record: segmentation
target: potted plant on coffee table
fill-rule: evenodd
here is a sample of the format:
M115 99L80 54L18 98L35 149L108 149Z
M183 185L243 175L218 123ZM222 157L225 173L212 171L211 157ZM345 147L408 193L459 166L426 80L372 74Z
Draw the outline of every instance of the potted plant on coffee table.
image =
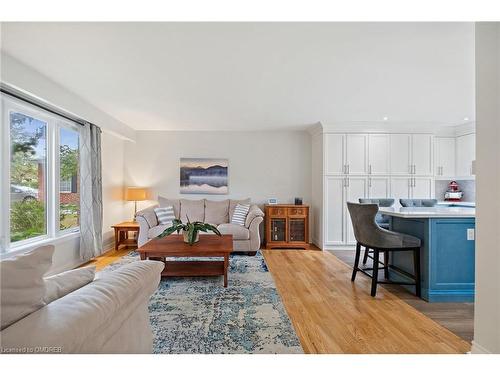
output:
M191 245L199 241L199 232L207 232L211 231L219 236L223 236L216 227L210 224L201 222L199 221L191 222L187 216L187 223L183 223L180 219L174 219L172 222L172 226L164 230L157 238L162 238L167 236L175 232L179 233L182 229L184 239L184 243L185 242Z

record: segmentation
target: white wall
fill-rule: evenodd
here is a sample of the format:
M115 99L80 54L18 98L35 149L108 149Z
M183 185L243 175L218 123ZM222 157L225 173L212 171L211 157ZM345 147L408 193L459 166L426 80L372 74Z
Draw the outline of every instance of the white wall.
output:
M131 185L151 187L153 199L159 194L166 197L194 199L206 198L210 199L243 198L250 197L254 203L263 204L271 197L277 198L281 204L293 202L294 197L302 197L307 205L311 199L311 146L310 135L303 131L269 132L179 132L157 131L137 131L136 142L126 146L126 184ZM179 161L181 157L229 158L229 195L188 195L179 193ZM151 202L141 202L140 209L146 206Z
M476 284L474 337L472 351L476 353L500 353L500 202L498 198L498 187L500 183L500 151L498 147L500 140L500 29L500 23L477 23L476 28L476 139L477 144L476 151L477 214L476 221L477 234L476 241L476 262L475 266Z
M107 249L112 246L114 239L114 232L110 226L121 221L128 220L133 217L127 212L128 202L123 201L123 192L125 180L124 175L124 167L125 145L130 143L114 136L108 133L102 133L101 145L102 153L102 185L103 203L103 238L104 248Z
M103 129L102 140L103 199L104 212L103 225L103 240L105 248L109 248L112 242L112 234L110 226L114 223L130 219L129 212L125 212L126 204L123 200L124 170L124 160L125 144L131 143L124 140L136 135L134 131L93 106L84 101L74 94L41 74L31 69L2 53L1 58L1 75L2 81L44 100L57 107L93 122ZM49 273L53 273L70 269L80 264L79 253L79 236L69 236L52 242L56 247L53 259L53 265ZM8 257L18 252L13 251L2 255L2 257ZM30 247L19 250L19 252L29 251Z

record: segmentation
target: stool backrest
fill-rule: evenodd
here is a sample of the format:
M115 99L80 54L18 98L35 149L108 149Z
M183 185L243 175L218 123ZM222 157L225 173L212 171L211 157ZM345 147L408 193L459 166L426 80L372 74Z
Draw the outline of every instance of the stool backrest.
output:
M350 215L354 233L357 242L364 244L371 244L373 241L373 235L380 229L375 220L378 210L378 204L372 203L362 203L360 204L351 202L347 202L347 204Z
M359 203L373 203L378 204L379 207L391 207L394 205L395 201L395 199L389 198L370 198L372 199L364 198L359 198Z
M437 200L435 199L400 199L400 203L402 207L433 207L437 205Z

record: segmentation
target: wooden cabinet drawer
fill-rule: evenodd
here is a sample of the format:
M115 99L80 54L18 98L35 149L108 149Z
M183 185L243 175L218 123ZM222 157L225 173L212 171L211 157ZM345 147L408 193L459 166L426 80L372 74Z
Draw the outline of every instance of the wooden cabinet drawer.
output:
M288 208L288 215L291 216L302 216L306 215L307 211L307 209L303 207L299 207L297 208Z
M271 207L273 208L269 208L269 216L274 217L281 217L286 216L286 208L280 207Z

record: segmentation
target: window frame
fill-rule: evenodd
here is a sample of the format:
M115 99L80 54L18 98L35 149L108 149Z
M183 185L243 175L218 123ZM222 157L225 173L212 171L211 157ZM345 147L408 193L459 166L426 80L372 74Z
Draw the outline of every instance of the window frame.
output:
M79 125L54 114L5 94L1 92L0 96L2 113L1 120L3 125L0 134L0 141L2 152L0 156L1 180L6 182L0 185L0 215L2 219L0 223L0 254L10 253L20 249L60 239L69 235L79 235L80 227L71 228L60 230L60 194L59 179L60 175L59 144L61 127L68 128L77 132L79 136L79 149L81 144L81 129ZM11 243L10 222L10 208L11 204L10 191L11 148L10 127L10 112L18 112L45 122L46 126L46 169L45 184L46 204L45 208L46 226L46 234Z

